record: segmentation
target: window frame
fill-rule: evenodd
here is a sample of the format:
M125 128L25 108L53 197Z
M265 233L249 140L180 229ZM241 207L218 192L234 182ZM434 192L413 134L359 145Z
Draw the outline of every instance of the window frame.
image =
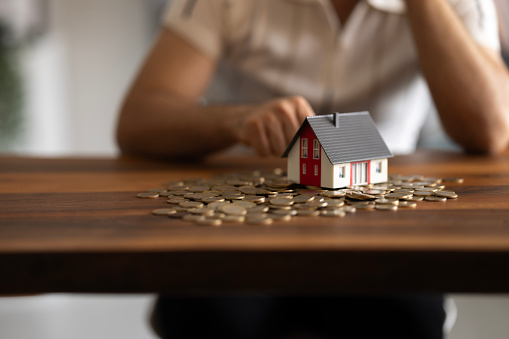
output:
M314 139L313 142L313 159L319 160L320 158L320 144L318 140L319 139Z
M301 138L301 158L308 158L308 139L306 138Z
M344 165L339 167L339 177L340 179L344 179L346 176L346 165L345 167Z

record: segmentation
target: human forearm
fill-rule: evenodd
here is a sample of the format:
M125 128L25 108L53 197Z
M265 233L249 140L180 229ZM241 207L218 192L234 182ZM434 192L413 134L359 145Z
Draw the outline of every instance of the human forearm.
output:
M300 96L280 98L254 105L235 105L203 106L168 93L160 94L135 90L127 98L123 107L118 125L117 136L118 144L124 153L130 153L163 157L197 159L215 151L223 149L236 143L243 143L254 148L258 154L264 156L271 155L280 156L283 152L304 119L314 113L308 102Z
M443 124L448 134L467 150L497 153L506 148L509 141L509 99L506 94L509 90L509 77L505 67L496 56L476 44L468 34L465 28L446 0L407 0L408 16L418 51L421 66L428 83Z
M213 106L205 107L193 102L166 95L154 93L142 93L129 96L124 104L118 126L117 135L118 144L124 153L130 153L163 157L197 159L209 153L228 147L239 140L235 132L238 128L239 120L246 110L247 106Z

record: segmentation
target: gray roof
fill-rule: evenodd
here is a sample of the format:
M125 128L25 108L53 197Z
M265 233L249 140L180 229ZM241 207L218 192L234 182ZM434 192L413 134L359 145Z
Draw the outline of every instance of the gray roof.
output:
M392 157L392 154L387 147L376 127L368 112L357 112L353 113L346 113L314 116L306 118L283 154L282 157L287 157L291 149L297 140L300 134L309 123L318 139L324 151L332 164L335 164L385 158ZM338 128L335 127L334 118L336 114L339 124Z

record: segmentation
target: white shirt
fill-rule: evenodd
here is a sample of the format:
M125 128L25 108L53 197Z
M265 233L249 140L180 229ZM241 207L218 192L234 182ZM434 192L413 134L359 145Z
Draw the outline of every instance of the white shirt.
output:
M165 26L211 57L221 61L216 80L206 96L210 102L261 102L278 96L301 95L307 99L318 114L369 110L382 136L394 154L409 153L415 149L421 130L434 106L419 68L417 55L408 21L405 15L405 6L401 0L360 0L345 25L341 25L329 0L173 0L165 16ZM472 37L478 44L500 50L496 12L491 0L448 0Z

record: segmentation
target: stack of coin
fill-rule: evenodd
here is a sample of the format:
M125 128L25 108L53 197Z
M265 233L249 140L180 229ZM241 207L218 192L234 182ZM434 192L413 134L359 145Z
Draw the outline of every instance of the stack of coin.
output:
M418 201L441 202L459 197L455 192L446 190L442 182L463 183L463 178L432 178L419 175L391 175L387 183L361 186L352 186L342 189L333 190L312 186L299 185L287 180L284 172L280 168L267 172L258 171L224 174L215 176L210 179L195 178L178 181L166 182L163 188L154 188L138 194L136 197L154 199L160 197L165 198L169 206L152 211L154 215L177 218L205 226L219 226L223 224L243 223L266 226L278 221L287 221L296 216L344 217L348 213L354 213L359 210L370 210L393 211L404 208L415 208Z

